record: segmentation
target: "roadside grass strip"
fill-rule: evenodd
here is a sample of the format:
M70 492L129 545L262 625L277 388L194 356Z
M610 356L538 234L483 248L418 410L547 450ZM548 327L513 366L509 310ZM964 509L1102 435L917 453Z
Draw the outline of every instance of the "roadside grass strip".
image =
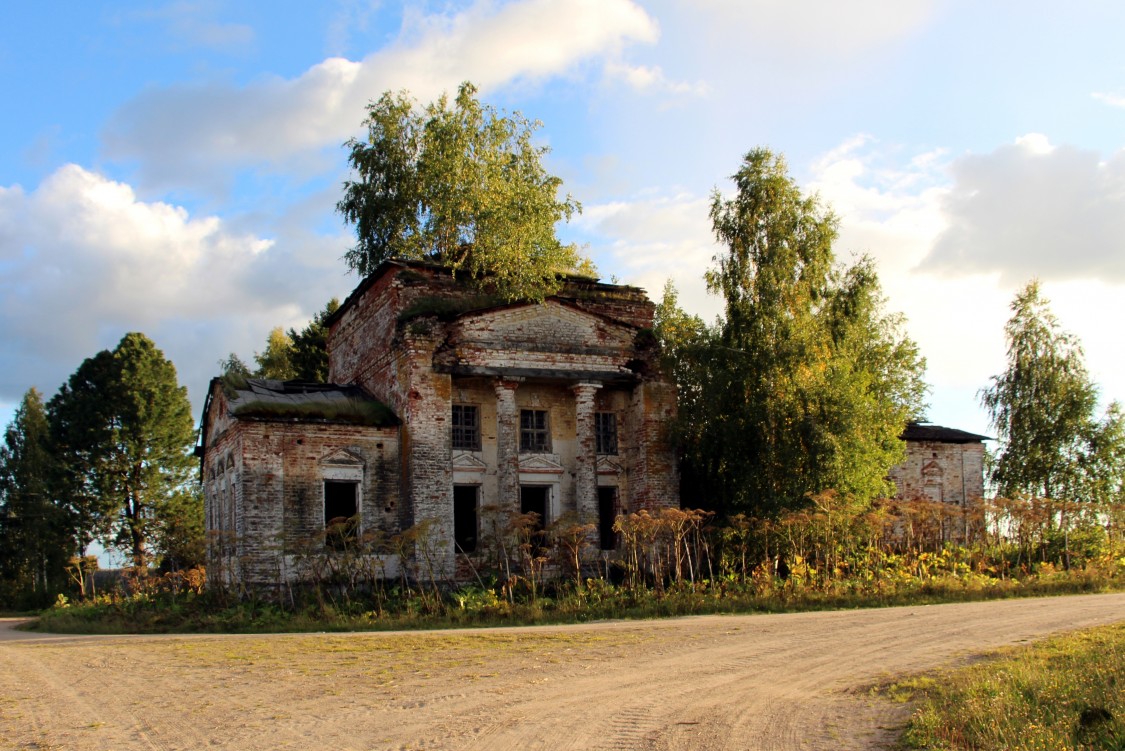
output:
M1036 644L1003 650L976 664L956 670L912 678L893 684L884 690L891 698L918 703L899 744L902 749L1041 751L1125 751L1125 623L1054 637Z

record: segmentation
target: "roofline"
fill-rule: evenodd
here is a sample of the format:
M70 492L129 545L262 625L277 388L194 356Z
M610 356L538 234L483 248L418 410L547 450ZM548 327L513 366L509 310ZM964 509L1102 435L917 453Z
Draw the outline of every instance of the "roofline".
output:
M415 260L399 258L390 258L382 262L370 274L360 281L335 312L325 318L324 323L329 328L378 281L386 275L392 268L405 269L414 268L445 272L450 276L456 278L457 269L431 260ZM604 283L597 278L592 278L575 274L560 273L556 275L567 283L571 283L588 285L596 289L613 290L628 290L644 293L647 300L647 292L642 287ZM514 300L511 304L530 303L526 301Z
M573 298L564 297L559 295L553 295L544 299L542 303L551 302L579 314L599 319L608 324L634 331L639 331L644 327L639 327L604 314L586 309L572 302ZM516 301L467 310L457 314L452 320L459 321L474 316L507 310L512 310L523 307L530 307L541 304L525 300Z
M910 420L900 435L900 440L931 441L960 444L998 440L989 436L981 435L958 429L915 420ZM907 438L907 433L913 428L922 430L945 431L954 434L943 438Z

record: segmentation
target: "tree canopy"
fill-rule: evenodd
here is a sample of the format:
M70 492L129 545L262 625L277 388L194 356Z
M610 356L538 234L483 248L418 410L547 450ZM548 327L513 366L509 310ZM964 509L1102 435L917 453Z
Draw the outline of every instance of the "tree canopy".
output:
M224 374L282 380L297 380L315 382L326 382L328 377L327 319L340 308L340 301L334 297L299 331L293 328L285 330L277 326L268 333L265 349L253 356L257 367L253 372L234 352L218 364Z
M258 366L255 376L264 378L282 380L293 380L296 376L296 372L291 361L293 342L290 336L279 326L271 330L268 336L265 349L261 352L254 355L254 359Z
M441 262L507 298L540 299L558 288L560 273L592 272L589 262L581 258L575 246L560 243L554 227L580 210L580 205L568 195L560 197L561 179L547 172L542 162L549 149L532 143L538 124L517 113L501 113L477 100L475 86L463 82L452 104L445 95L421 108L406 92L387 92L367 106L366 138L348 140L349 161L358 179L346 182L337 209L356 228L357 243L344 257L349 266L365 276L390 257Z
M991 379L991 385L980 392L981 403L988 412L1001 447L992 465L991 480L998 494L1011 497L1041 497L1061 500L1120 501L1125 472L1125 420L1117 403L1110 404L1101 420L1097 416L1098 392L1086 369L1080 344L1072 335L1062 331L1036 281L1032 281L1017 293L1010 306L1012 315L1005 327L1007 346L1007 369Z
M24 396L0 446L0 601L19 602L33 606L43 606L66 580L65 565L74 552L67 517L54 501L51 484L55 469L45 408L40 393L32 387Z
M709 289L725 298L724 315L713 327L663 308L676 305L667 295L658 310L657 333L674 358L673 370L682 395L678 433L684 458L685 485L704 497L683 499L690 504L707 504L725 511L770 514L803 503L808 494L833 489L867 500L892 491L886 471L904 455L900 435L907 421L921 412L925 390L924 364L915 344L901 333L901 318L887 314L873 263L865 257L849 267L837 265L833 251L838 221L815 197L802 195L781 157L761 148L748 153L734 179L737 193L729 199L714 191L710 213L716 237L725 247L706 276Z
M188 487L194 463L191 455L196 436L186 389L178 384L175 368L149 338L139 333L127 333L113 350L105 350L84 361L47 405L56 457L64 471L60 497L65 498L75 524L80 550L95 539L128 552L134 565L142 568L151 562L155 527L169 502Z

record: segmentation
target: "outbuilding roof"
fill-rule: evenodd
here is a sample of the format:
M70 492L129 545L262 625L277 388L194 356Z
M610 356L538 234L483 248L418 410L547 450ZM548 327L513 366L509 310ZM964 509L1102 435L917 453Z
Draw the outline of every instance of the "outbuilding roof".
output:
M957 429L945 427L928 423L909 422L900 437L903 441L931 441L949 443L974 443L994 439L987 436L975 434Z

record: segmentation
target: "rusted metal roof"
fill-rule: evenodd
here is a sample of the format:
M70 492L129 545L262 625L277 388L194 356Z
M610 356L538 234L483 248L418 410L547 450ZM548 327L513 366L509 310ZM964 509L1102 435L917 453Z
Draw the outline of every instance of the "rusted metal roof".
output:
M230 412L235 417L246 418L323 421L366 425L384 427L398 425L399 421L390 408L370 395L360 387L299 381L285 381L250 378L238 383L224 383L228 396Z
M928 423L909 422L900 437L903 441L929 441L949 443L974 443L994 439L990 437L971 433L957 429L940 426Z

